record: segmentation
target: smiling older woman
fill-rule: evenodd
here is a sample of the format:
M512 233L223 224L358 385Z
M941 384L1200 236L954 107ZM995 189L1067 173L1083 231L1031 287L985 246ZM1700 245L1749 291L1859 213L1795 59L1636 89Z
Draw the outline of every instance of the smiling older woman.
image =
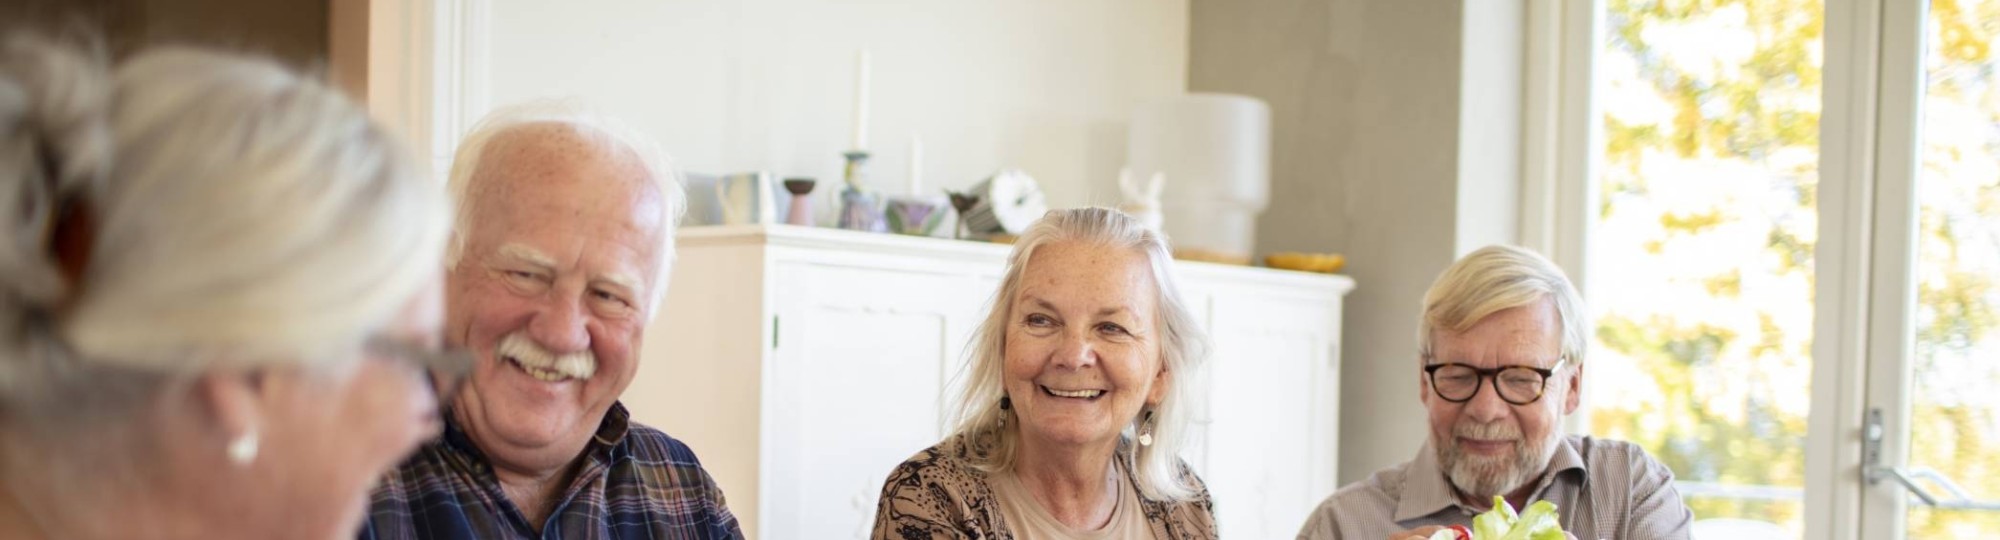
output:
M436 352L442 310L438 284L449 210L441 185L427 181L389 136L332 89L267 61L201 49L161 48L140 52L114 67L82 48L15 35L0 38L0 179L0 471L0 539L351 538L359 524L369 485L439 427L435 389L421 367L461 368L463 357Z
M1207 488L1177 456L1190 407L1201 387L1189 377L1206 357L1206 338L1178 294L1164 237L1123 213L1100 208L1051 211L1017 241L989 315L974 335L955 433L897 467L889 476L879 502L873 538L905 540L944 538L1113 538L1204 539L1217 537Z

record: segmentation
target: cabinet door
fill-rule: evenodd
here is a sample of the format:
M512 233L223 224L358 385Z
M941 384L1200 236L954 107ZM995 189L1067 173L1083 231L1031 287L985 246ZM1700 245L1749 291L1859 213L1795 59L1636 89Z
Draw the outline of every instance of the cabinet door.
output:
M1214 498L1219 530L1228 538L1288 538L1294 536L1311 508L1335 488L1335 453L1339 300L1300 299L1248 290L1218 289L1211 295L1210 329L1215 348L1209 371L1212 382L1206 438L1206 468L1203 476Z
M789 260L777 264L775 308L778 340L766 372L764 463L761 509L763 537L770 539L864 538L869 533L882 484L890 469L941 438L941 407L949 377L955 375L974 317L991 286L968 272L893 269Z

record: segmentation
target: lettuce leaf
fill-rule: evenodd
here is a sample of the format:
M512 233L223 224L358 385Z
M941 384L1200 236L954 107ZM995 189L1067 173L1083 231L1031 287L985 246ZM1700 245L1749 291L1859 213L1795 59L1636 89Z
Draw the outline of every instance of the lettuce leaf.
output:
M1493 508L1487 512L1475 516L1472 523L1473 535L1475 540L1500 539L1511 529L1513 521L1517 518L1513 509L1501 496L1495 496Z
M1565 538L1558 522L1555 505L1547 501L1537 501L1529 506L1519 517L1507 535L1501 540L1564 540Z
M1528 512L1520 512L1520 520L1514 523L1514 529L1507 534L1518 534L1518 540L1562 540L1562 524L1556 523L1556 504L1547 500L1537 500L1532 504L1528 504Z
M1523 513L1517 513L1501 496L1495 496L1493 508L1487 512L1474 516L1473 527L1474 540L1566 540L1560 525L1556 505L1547 501L1538 501L1532 504Z

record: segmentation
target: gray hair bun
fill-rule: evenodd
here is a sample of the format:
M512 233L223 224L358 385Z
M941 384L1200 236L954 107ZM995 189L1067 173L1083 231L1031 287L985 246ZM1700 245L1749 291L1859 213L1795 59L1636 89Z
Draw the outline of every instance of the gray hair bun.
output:
M52 254L50 242L65 201L86 202L99 192L110 162L112 140L107 115L112 81L101 49L61 44L18 33L0 39L0 397L15 396L41 385L60 365L64 349L55 330L57 309L67 296L62 270Z

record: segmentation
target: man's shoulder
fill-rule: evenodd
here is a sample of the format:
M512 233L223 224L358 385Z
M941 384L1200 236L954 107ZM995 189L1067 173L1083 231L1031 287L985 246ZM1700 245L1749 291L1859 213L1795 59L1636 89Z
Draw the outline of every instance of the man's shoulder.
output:
M1674 486L1674 474L1665 464L1655 459L1640 446L1631 442L1582 436L1571 436L1566 440L1586 460L1589 492L1598 514L1597 532L1625 531L1624 536L1647 538L1686 538L1694 517Z
M697 488L689 493L709 493L713 496L720 496L713 477L705 468L690 446L658 429L634 422L630 425L626 434L616 445L611 456L611 474L615 485L636 483L646 485Z
M742 538L735 517L728 509L724 494L688 445L656 428L631 422L619 444L604 495L607 501L621 501L613 505L613 522L635 522L654 521L675 527L699 527L713 538ZM634 532L622 537L632 537L639 534Z
M1378 470L1365 479L1347 484L1340 488L1329 498L1329 502L1336 500L1344 500L1352 502L1381 499L1393 503L1401 498L1408 472L1414 461L1406 461Z
M384 474L370 494L366 518L358 537L364 540L396 540L420 538L418 521L428 519L427 509L452 507L455 512L478 513L478 509L461 507L469 501L479 501L478 488L468 483L468 479L454 474L440 439L425 444L403 462ZM432 538L452 538L441 534L431 534Z
M679 463L700 467L699 461L693 449L683 442L656 428L636 422L631 422L621 444L634 458Z
M1612 455L1616 456L1633 455L1645 455L1644 449L1637 444L1627 441L1582 434L1572 434L1564 436L1568 443L1577 448L1588 457L1594 455Z
M1589 469L1598 470L1607 467L1617 468L1621 470L1640 472L1660 471L1670 475L1666 467L1637 444L1621 440L1600 438L1587 435L1570 435L1565 438L1567 443L1577 450Z
M373 499L379 503L394 503L413 497L418 493L428 491L453 491L454 483L449 464L446 459L443 440L434 440L424 444L394 468L384 474L372 494Z

